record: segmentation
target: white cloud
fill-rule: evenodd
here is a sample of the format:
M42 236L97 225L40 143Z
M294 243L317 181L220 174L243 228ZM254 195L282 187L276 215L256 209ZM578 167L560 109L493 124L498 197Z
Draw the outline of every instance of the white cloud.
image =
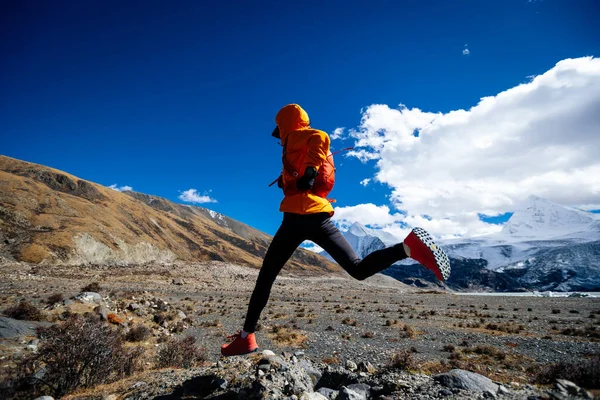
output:
M217 201L206 194L200 195L196 189L191 188L191 189L182 192L178 197L182 201L193 203L216 203Z
M349 226L354 222L358 222L364 225L368 225L381 228L401 221L405 218L401 213L392 214L389 207L385 205L380 206L370 203L353 206L341 207L336 207L334 215L332 219L334 221L343 227Z
M345 128L336 128L330 136L330 139L333 140L341 139L343 136Z
M433 113L403 106L393 109L385 105L372 105L363 110L360 126L350 134L356 139L355 150L349 154L362 160L377 160L375 178L390 188L392 205L407 214L403 222L411 226L421 225L437 236L472 235L498 230L498 226L484 223L478 217L479 213L492 216L513 210L514 204L534 194L562 204L583 207L600 203L600 77L600 59L585 57L560 61L553 68L529 81L493 96L482 98L477 105L468 110L457 110L446 113ZM342 213L354 210L351 216L362 223L373 224L370 220L387 222L399 215L380 208L373 214L373 204L367 204L339 209Z
M126 186L128 185L118 187L117 183L112 185L108 186L109 188L120 192L127 191L131 191L133 190L131 186Z
M464 48L466 49L463 49L462 54L464 55L468 55L470 54L470 50L468 48Z
M366 178L361 181L360 180L360 184L366 187L369 184L371 180L370 178Z

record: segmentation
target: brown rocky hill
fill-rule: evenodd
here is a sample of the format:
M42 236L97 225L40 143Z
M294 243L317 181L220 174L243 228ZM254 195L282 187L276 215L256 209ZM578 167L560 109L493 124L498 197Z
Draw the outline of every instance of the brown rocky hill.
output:
M249 226L208 209L178 204L162 198L134 192L119 192L98 184L87 181L58 170L0 155L0 256L33 263L103 264L135 264L151 262L218 260L256 267L260 267L264 255L271 240L270 236ZM340 268L324 258L308 251L299 248L285 268L292 271L318 271L341 272Z

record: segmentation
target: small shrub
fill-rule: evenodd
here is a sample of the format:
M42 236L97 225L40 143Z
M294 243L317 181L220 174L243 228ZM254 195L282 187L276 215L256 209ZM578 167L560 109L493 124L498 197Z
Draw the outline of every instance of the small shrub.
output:
M559 314L561 312L560 309L552 309L552 314Z
M361 335L362 338L367 338L371 339L374 338L374 333L369 331L365 331L367 332L363 332Z
M561 362L549 365L542 366L534 378L534 383L543 384L552 384L558 379L566 379L571 381L578 385L587 389L600 389L600 357L596 355L595 358L579 360L575 362Z
M413 338L416 336L416 332L412 326L405 324L403 327L401 332L400 333L400 337L405 338Z
M81 288L81 292L99 292L103 290L103 289L98 282L93 282Z
M493 346L487 345L480 345L482 346L477 346L471 351L474 353L482 355L487 355L495 358L498 360L504 360L506 357L506 353L503 351Z
M64 300L64 297L62 293L54 293L47 298L47 304L51 306L61 302Z
M50 390L55 397L61 397L70 392L83 388L89 388L99 384L112 382L130 375L141 368L140 359L143 353L143 349L139 347L123 347L123 338L119 331L102 322L89 320L79 315L72 315L62 324L38 328L37 331L40 341L37 352L25 358L19 366L19 375L23 378L28 378L42 367L46 370L42 381L34 378L32 390Z
M566 328L559 332L564 335L582 337L587 337L593 339L600 339L600 330L598 330L592 325L579 329L575 328Z
M8 317L19 320L38 321L42 321L45 319L43 313L34 305L27 301L23 300L16 305L5 309L3 313Z
M407 371L416 370L418 366L418 363L414 357L412 352L405 350L399 352L394 354L391 359L388 365L388 368L395 369L403 371Z
M129 330L125 336L125 339L130 342L138 342L146 340L151 334L151 330L142 324L139 324L134 326Z
M195 338L191 336L187 336L181 339L175 339L171 338L159 348L157 355L157 366L160 368L172 367L177 368L190 368L200 364L206 360L206 355L204 350L197 347Z
M155 314L153 318L153 321L159 325L162 325L164 322L172 319L167 313L163 312L159 312Z
M451 344L448 344L444 346L442 350L443 351L452 353L453 352L456 350L455 346Z

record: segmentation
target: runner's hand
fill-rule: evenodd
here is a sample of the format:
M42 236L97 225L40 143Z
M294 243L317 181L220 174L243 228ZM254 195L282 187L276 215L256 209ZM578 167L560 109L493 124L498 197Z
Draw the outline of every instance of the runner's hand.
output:
M314 183L314 179L318 174L317 170L313 167L307 167L303 176L297 180L296 185L297 189L302 191L306 191L311 189Z

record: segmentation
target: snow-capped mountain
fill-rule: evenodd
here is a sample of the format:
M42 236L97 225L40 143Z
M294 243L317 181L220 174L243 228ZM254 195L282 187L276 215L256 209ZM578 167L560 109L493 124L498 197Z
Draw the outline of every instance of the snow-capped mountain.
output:
M515 211L500 232L483 236L442 241L438 242L451 258L452 274L446 285L456 289L483 289L505 291L524 289L567 291L600 290L600 216L595 214L560 205L536 196L532 196ZM372 251L394 243L396 238L389 238L387 243L380 238L381 232L367 228L356 223L344 234L359 256L364 257ZM421 281L435 282L434 274L409 261L403 261L383 272L406 283L417 283Z
M356 222L343 234L353 248L359 255L368 254L374 251L398 243L397 239L389 233L378 230L370 229L357 222Z
M598 224L600 221L596 215L576 209L559 205L537 196L530 196L528 200L517 210L499 233L494 236L499 239L512 240L525 240L529 239L538 240L542 239L563 238L581 239L585 241L589 239L598 239L598 232L594 232L590 229L594 224Z

